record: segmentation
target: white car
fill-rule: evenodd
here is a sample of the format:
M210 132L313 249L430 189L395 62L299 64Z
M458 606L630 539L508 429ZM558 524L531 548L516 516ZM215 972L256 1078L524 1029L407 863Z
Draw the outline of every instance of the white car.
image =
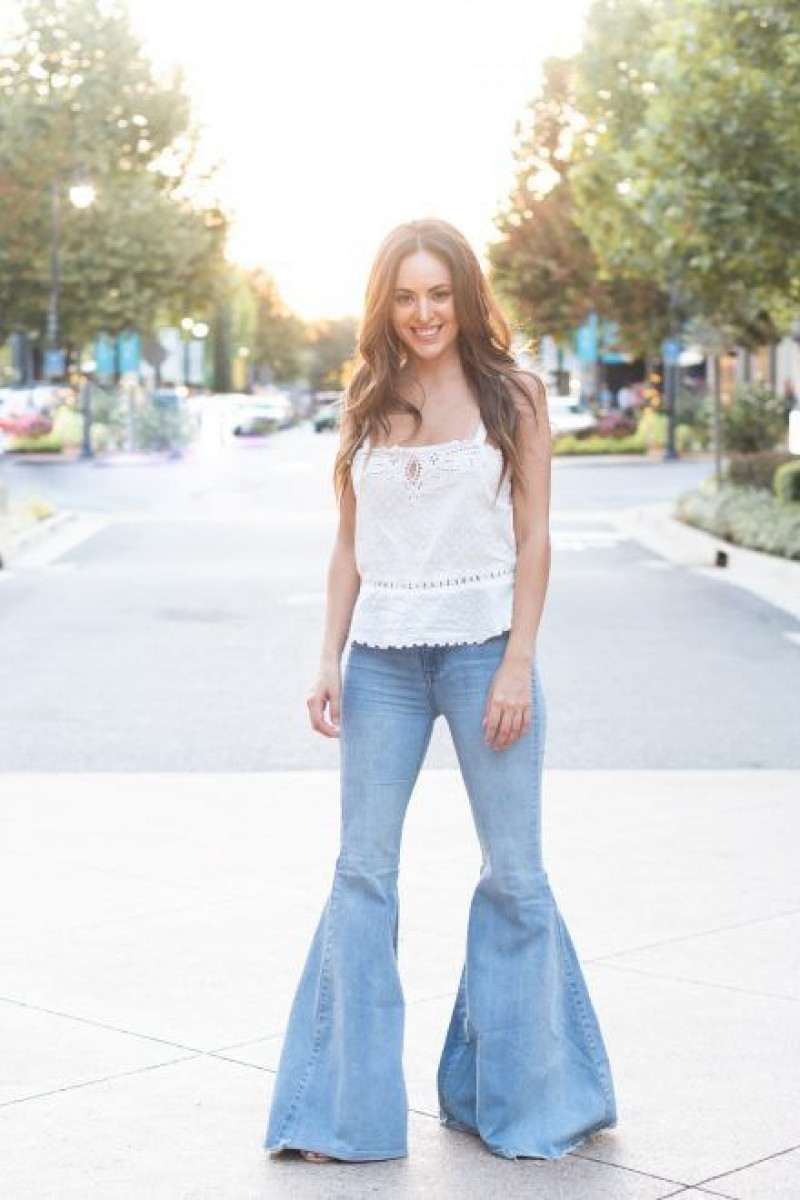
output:
M576 434L593 428L596 423L595 418L587 406L569 396L557 396L548 399L548 406L551 428L553 436L568 434Z
M232 431L236 437L262 434L277 428L283 428L290 423L292 415L292 406L290 398L276 389L267 394L241 396L235 408Z

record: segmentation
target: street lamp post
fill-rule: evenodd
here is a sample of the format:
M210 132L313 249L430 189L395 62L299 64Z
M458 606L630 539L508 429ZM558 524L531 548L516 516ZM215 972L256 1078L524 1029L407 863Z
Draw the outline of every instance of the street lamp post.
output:
M47 335L46 344L48 350L55 356L59 349L59 318L58 314L59 298L59 241L60 219L60 195L59 180L53 180L51 187L51 287L47 321ZM52 360L47 367L46 375L55 374Z
M59 257L61 180L56 176L51 183L51 286L47 317L46 348L52 356L45 372L50 378L63 374L63 365L60 358L59 303L60 271ZM69 187L69 198L74 207L81 209L89 207L95 200L95 189L85 176L81 176Z
M679 457L675 442L680 344L680 327L678 288L677 281L670 282L668 306L670 335L663 344L662 350L667 404L667 433L664 457L665 461L675 460Z

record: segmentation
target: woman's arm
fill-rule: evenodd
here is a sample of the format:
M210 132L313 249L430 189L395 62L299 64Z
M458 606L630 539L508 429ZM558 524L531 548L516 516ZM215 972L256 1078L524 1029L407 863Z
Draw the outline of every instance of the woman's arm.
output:
M356 500L351 480L349 478L339 506L339 522L327 572L327 598L324 630L318 677L309 695L307 703L313 728L328 737L339 737L341 682L340 660L349 632L353 612L360 588L360 579L355 562L355 528ZM344 444L346 415L342 415L341 444Z
M504 749L530 728L532 700L530 679L539 628L549 582L550 560L549 516L551 476L551 432L544 385L535 375L520 371L519 376L531 402L515 397L520 417L518 445L526 488L515 487L512 494L514 527L517 553L511 629L502 662L495 675L487 700L484 722L487 743L495 749Z
M551 484L551 432L544 385L534 374L519 372L534 407L522 400L517 400L520 419L518 443L527 490L516 488L513 495L513 515L517 554L512 625L505 656L509 661L518 661L529 667L534 660L536 640L546 597L550 568L549 516Z
M360 577L356 567L354 542L356 501L351 480L349 478L339 508L339 522L327 574L327 600L325 626L321 656L321 665L338 664L347 640L353 612L360 588Z

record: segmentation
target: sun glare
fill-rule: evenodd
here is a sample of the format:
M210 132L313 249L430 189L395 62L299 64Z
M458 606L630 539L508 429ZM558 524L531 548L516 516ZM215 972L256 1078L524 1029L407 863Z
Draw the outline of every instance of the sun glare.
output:
M193 0L131 0L136 25L156 61L181 63L202 129L204 157L220 162L220 193L234 220L230 256L249 265L262 265L274 275L286 303L306 319L358 312L369 262L378 242L394 223L417 216L439 215L458 224L480 252L493 233L492 217L512 181L513 124L536 89L543 58L576 49L587 0L564 0L545 14L533 0L382 0L230 0L224 5Z

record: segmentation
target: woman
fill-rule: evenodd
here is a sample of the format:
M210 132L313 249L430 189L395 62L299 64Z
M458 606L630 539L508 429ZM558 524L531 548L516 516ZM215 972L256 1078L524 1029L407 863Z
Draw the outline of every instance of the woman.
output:
M403 818L438 715L445 715L453 738L482 850L482 869L470 908L465 962L437 1074L440 1120L448 1128L476 1133L490 1150L505 1157L559 1158L598 1130L617 1124L614 1089L606 1050L575 951L543 870L540 843L540 790L546 710L534 648L549 576L550 433L544 389L537 377L519 370L509 350L510 332L467 241L445 221L428 219L400 225L381 244L368 283L356 368L345 398L334 476L340 522L328 574L328 602L320 672L307 703L312 725L321 735L341 738L341 843L331 888L295 995L275 1085L265 1145L273 1154L294 1147L309 1161L389 1159L407 1154L407 1105L402 1066L404 1000L397 968L397 878ZM340 660L349 635L351 643L342 686Z

